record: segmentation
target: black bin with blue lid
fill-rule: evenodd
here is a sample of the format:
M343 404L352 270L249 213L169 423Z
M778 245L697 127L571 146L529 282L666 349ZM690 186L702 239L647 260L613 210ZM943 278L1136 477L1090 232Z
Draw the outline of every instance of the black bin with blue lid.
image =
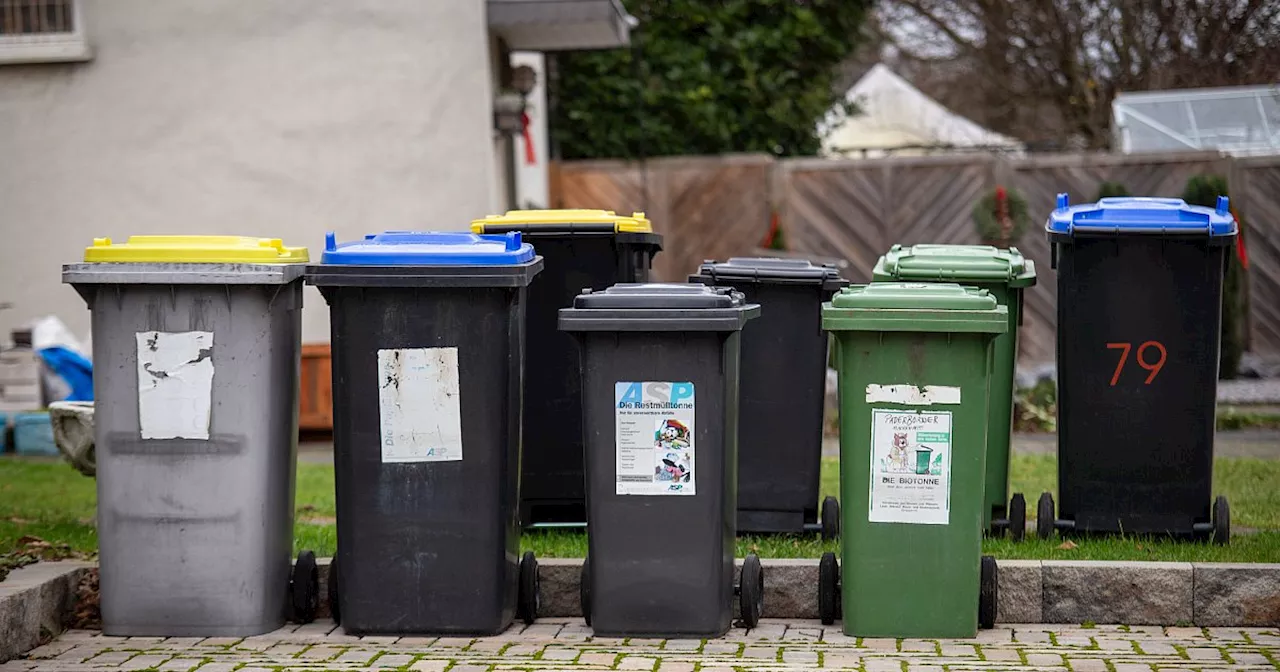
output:
M688 281L711 286L732 287L744 294L747 301L761 306L761 316L744 327L741 338L741 374L737 527L739 533L796 533L819 530L827 540L838 536L840 514L836 497L826 497L819 506L823 416L825 403L828 338L821 325L821 304L847 283L833 266L816 264L804 259L766 258L731 258L724 262L704 262Z
M1044 539L1056 529L1065 533L1109 533L1165 535L1228 542L1230 534L1229 507L1225 497L1212 498L1213 449L1220 340L1221 300L1226 258L1239 229L1224 196L1214 208L1191 206L1176 198L1107 198L1093 204L1071 206L1063 193L1045 225L1057 278L1057 336L1059 503L1045 492L1038 503L1037 533Z
M526 289L543 262L518 234L388 232L341 244L329 233L320 263L308 266L304 280L318 288L330 307L337 529L337 551L330 570L330 608L349 634L498 634L517 617L532 623L537 609L537 566L531 552L520 558L518 520L521 406Z
M763 572L755 554L745 558L740 580L735 581L735 529L738 421L739 333L761 310L730 289L686 284L622 284L575 297L572 307L559 310L559 328L574 335L581 349L588 544L581 585L583 614L597 635L628 637L715 637L726 633L733 621L734 592L739 590L739 616L750 628L758 621L763 602Z

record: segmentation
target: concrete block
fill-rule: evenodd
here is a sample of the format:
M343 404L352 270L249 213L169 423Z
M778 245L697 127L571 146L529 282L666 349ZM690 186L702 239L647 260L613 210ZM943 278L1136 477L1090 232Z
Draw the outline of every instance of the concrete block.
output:
M1193 617L1193 568L1191 563L1071 561L1044 561L1042 565L1043 581L1043 621L1050 623L1083 623L1172 624L1191 621Z
M1043 581L1042 562L1031 560L999 560L998 565L998 591L997 622L1006 623L1040 623L1043 617Z
M1280 564L1214 563L1197 563L1194 567L1194 623L1199 626L1274 626L1280 623Z
M580 583L582 559L539 558L538 563L538 573L540 585L541 598L539 617L580 617L582 613L580 604Z
M40 562L12 571L0 585L0 632L5 633L0 639L0 663L13 659L38 646L44 638L55 636L63 630L65 620L73 611L76 603L78 586L82 577L95 564L81 561L64 561L60 562Z

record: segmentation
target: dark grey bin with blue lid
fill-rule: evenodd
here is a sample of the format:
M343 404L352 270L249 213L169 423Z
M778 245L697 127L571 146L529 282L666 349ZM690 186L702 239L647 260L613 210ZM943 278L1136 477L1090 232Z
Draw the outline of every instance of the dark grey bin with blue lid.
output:
M1112 198L1072 207L1063 193L1045 226L1057 275L1057 330L1059 503L1044 492L1038 506L1037 533L1043 538L1054 533L1164 535L1227 542L1231 533L1227 499L1211 497L1222 290L1226 256L1239 230L1224 196L1214 209L1188 205L1178 198Z
M329 234L320 264L307 266L305 282L317 286L330 307L337 528L337 552L330 570L330 606L348 634L499 634L517 617L531 623L537 612L537 564L531 553L520 556L518 519L521 409L526 288L543 263L519 234L388 232L341 245Z
M735 593L740 590L739 615L749 626L758 621L763 602L763 573L754 554L745 559L741 578L736 580L734 563L738 425L739 333L761 310L732 290L685 284L624 284L577 296L572 307L559 310L559 329L574 334L581 348L589 554L583 569L583 613L597 635L628 637L717 637L727 632L732 622Z

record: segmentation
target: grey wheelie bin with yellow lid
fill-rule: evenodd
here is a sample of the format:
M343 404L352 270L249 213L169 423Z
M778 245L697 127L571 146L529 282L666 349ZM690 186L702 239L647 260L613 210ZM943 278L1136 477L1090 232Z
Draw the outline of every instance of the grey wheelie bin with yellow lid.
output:
M755 554L746 557L736 589L734 574L740 331L760 310L729 289L687 284L632 284L585 292L560 313L560 328L575 335L581 347L588 516L588 552L581 581L583 614L598 635L629 637L717 637L730 629L735 591L740 592L740 615L749 628L758 621L763 603L763 572Z
M1058 409L1059 511L1049 493L1042 493L1038 508L1037 533L1046 538L1056 530L1070 534L1164 535L1229 542L1230 514L1226 498L1211 496L1221 322L1221 305L1226 259L1239 230L1226 197L1219 198L1216 209L1189 205L1177 198L1111 198L1073 207L1062 193L1046 224L1058 288Z
M557 310L571 306L575 296L584 289L602 289L620 283L647 283L654 256L662 249L662 235L655 233L643 212L620 216L611 211L582 209L513 211L472 221L472 232L480 234L504 234L518 231L545 261L544 269L528 287L526 345L528 353L524 400L520 515L524 526L581 526L586 520L583 465L582 405L578 351L570 336L557 330Z
M817 529L825 539L835 539L839 530L839 501L833 496L824 497L819 511L819 489L829 336L821 328L821 306L839 289L848 284L833 266L815 264L803 259L755 258L732 258L724 262L705 262L688 280L711 286L731 287L743 293L747 301L761 306L761 316L747 324L742 331L737 527L739 533L796 533Z
M517 232L504 235L391 231L340 244L330 233L320 263L307 268L306 282L317 287L330 306L337 517L337 552L330 569L330 604L348 634L498 634L518 617L529 624L536 616L538 601L537 564L532 552L520 557L518 516L521 402L526 287L542 267L542 260Z
M1008 309L1009 330L995 338L988 424L985 497L988 505L983 509L983 529L996 533L1007 531L1015 541L1023 539L1027 521L1025 496L1015 492L1011 498L1008 491L1011 435L1012 430L1014 378L1018 349L1018 332L1023 319L1023 296L1026 289L1036 284L1035 262L1024 258L1017 248L1002 249L986 245L921 244L906 246L896 244L878 260L873 272L873 282L933 282L956 283L988 290L997 301Z
M306 248L285 246L279 239L227 236L133 236L122 244L103 237L85 251L84 262L64 266L62 276L84 299L91 310L94 375L99 594L104 634L114 636L248 636L273 631L290 618L301 623L313 620L318 606L318 574L314 553L303 550L292 568L303 266L308 259Z

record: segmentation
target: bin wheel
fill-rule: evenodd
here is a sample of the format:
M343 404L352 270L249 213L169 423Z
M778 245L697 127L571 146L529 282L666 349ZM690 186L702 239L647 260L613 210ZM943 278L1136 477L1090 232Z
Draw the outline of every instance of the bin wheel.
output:
M818 600L819 615L822 625L832 625L840 615L840 585L839 566L835 554L831 552L824 552L821 557L819 565Z
M1043 540L1051 538L1055 530L1056 515L1054 499L1049 492L1043 492L1038 501L1036 529L1038 538Z
M580 604L583 617L586 625L590 626L592 622L591 613L591 593L590 572L589 557L585 558L581 569L580 578Z
M978 620L980 629L992 629L995 623L998 601L998 568L995 558L991 556L982 556L981 561L979 602L978 609Z
M523 555L519 565L519 590L517 600L517 616L527 625L533 624L537 617L540 604L540 586L538 572L538 565L535 555L532 551L526 551Z
M1227 545L1230 541L1230 511L1228 501L1225 496L1220 495L1214 499L1212 514L1212 542L1218 545Z
M757 626L763 610L763 597L764 587L763 570L759 558L756 554L752 553L746 556L742 567L739 588L740 615L743 626L747 628L753 628Z
M340 614L338 584L338 562L336 556L330 562L327 581L327 596L329 607L331 617L335 624L341 624Z
M1015 542L1019 542L1023 540L1026 532L1026 511L1027 507L1025 497L1022 493L1014 493L1009 502L1008 519L1008 527L1010 539Z
M299 553L290 579L289 590L290 621L300 624L306 624L314 621L319 605L319 573L314 552L307 550Z
M840 534L840 505L838 499L833 496L826 496L822 502L820 518L821 528L821 538L824 540L832 540L838 538Z

